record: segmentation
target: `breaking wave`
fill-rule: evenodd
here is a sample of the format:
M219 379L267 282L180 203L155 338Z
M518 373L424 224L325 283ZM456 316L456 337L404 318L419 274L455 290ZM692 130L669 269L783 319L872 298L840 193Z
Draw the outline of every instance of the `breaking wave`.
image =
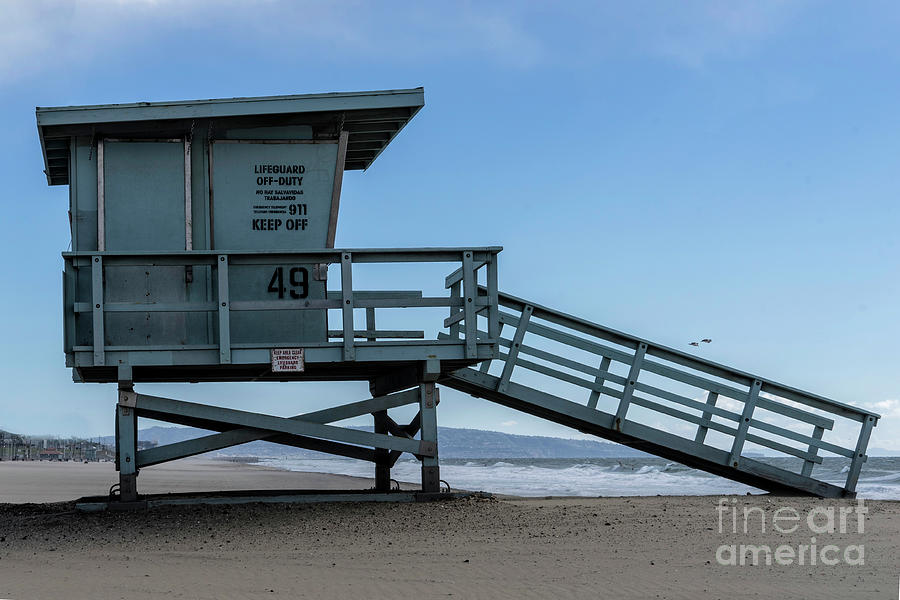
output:
M661 459L503 459L441 459L441 477L455 489L480 490L496 493L523 496L605 496L660 495L705 495L761 493L761 490ZM900 458L869 457L857 487L861 498L900 499ZM287 457L261 459L261 464L293 471L322 472L372 478L373 467L367 463L341 458L299 458ZM420 463L413 459L398 461L392 471L392 478L416 483L420 477ZM845 465L838 463L831 464L827 458L824 464L818 466L814 476L840 485L846 476Z

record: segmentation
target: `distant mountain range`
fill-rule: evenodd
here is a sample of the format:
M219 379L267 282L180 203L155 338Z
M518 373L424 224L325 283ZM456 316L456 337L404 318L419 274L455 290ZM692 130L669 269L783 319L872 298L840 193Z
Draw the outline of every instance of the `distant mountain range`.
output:
M600 441L517 435L485 430L439 427L438 434L441 456L445 458L627 458L648 457L646 453L618 444ZM288 446L257 441L217 451L219 455L268 457L289 455L302 456L314 456L318 453ZM165 427L156 426L139 430L137 439L163 445L178 442L213 433L201 429L186 427ZM114 436L105 436L101 441L107 444L114 443ZM371 431L371 426L353 428Z

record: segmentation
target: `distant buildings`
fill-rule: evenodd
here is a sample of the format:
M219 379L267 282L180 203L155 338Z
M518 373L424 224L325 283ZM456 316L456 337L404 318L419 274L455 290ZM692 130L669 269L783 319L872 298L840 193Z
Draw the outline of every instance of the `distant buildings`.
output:
M62 438L38 436L26 436L0 430L0 461L35 460L62 461L95 461L112 460L114 456L114 448L107 444L103 444L99 440L95 441L78 438Z

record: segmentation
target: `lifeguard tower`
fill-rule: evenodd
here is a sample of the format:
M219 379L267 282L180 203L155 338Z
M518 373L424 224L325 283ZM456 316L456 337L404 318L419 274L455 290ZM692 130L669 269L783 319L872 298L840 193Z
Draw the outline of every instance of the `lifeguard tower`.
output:
M259 439L374 462L376 494L390 494L390 468L404 451L422 461L422 499L439 492L436 383L768 490L827 496L853 495L876 414L704 360L498 292L498 246L452 248L334 249L344 170L366 170L425 103L423 89L49 108L35 110L49 185L68 185L72 251L63 253L64 349L75 382L117 383L116 436L121 501L138 500L137 473L143 467ZM369 382L372 398L288 418L235 410L140 394L133 386L145 382L302 381L360 380ZM354 285L354 266L376 263L405 267L415 263L447 263L440 296L427 296L420 290L360 289ZM194 440L137 451L136 438L138 416L219 431ZM387 309L415 310L436 307L447 310L436 337L419 330L377 329L376 316ZM813 467L822 462L821 452L848 459L848 479L840 485L814 478ZM796 460L796 469L747 456L745 444L773 450ZM857 425L853 444L826 439L837 418ZM335 426L332 422L373 414L374 432ZM398 425L387 411L412 404L419 410L412 422ZM659 425L659 417L696 427L689 437ZM736 400L740 407L716 405L721 396Z

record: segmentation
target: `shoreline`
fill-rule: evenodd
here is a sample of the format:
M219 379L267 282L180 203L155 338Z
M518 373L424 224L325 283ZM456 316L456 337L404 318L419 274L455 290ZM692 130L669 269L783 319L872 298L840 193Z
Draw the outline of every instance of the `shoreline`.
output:
M296 471L264 463L257 457L191 457L142 469L139 479L139 491L143 494L153 494L253 490L364 490L374 487L374 478L317 471ZM56 503L74 501L78 498L105 495L111 486L119 482L112 462L0 461L0 504ZM559 494L523 495L496 492L490 489L482 490L454 487L454 491L484 491L500 499L525 501L560 499L647 498L651 497L682 498L748 497L753 498L771 497L769 493L744 494L740 493L617 495L573 495ZM419 489L418 482L396 480L405 491ZM900 503L898 499L865 499L869 502Z

